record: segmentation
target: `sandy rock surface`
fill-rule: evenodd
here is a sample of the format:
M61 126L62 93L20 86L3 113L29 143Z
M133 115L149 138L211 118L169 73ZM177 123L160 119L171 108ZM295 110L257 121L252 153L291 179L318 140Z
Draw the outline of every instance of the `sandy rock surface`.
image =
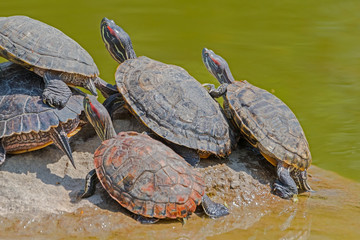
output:
M37 239L48 239L49 235L59 238L72 236L82 238L91 237L115 239L119 237L132 239L136 236L142 239L172 239L181 237L185 239L203 239L207 237L230 232L236 229L248 229L262 224L262 220L277 215L277 219L282 219L280 223L269 220L268 227L282 228L285 233L277 237L309 234L309 195L300 196L298 202L281 199L271 193L271 186L275 179L275 168L265 161L261 155L245 142L240 142L239 146L227 160L216 159L202 160L198 170L204 174L208 194L213 200L227 204L231 212L229 216L215 220L204 217L201 212L192 215L185 226L176 221L164 222L169 224L157 224L150 226L142 225L129 217L129 213L113 200L99 184L94 195L87 199L79 200L78 196L84 185L84 179L89 170L93 168L93 153L99 145L100 141L91 127L87 125L79 134L73 137L71 145L77 169L73 168L66 157L55 146L50 146L44 149L25 154L9 156L4 165L0 166L0 239L10 239L33 236ZM310 176L309 184L315 189L323 188L330 189L332 176L321 173L319 178ZM117 120L115 124L117 131L128 129L143 131L132 121L123 121ZM320 191L312 195L312 198L319 199L333 195L335 191ZM335 193L339 203L345 188ZM317 175L323 171L315 167L311 167L310 174L315 171ZM311 204L322 204L314 200ZM356 189L360 189L357 184Z

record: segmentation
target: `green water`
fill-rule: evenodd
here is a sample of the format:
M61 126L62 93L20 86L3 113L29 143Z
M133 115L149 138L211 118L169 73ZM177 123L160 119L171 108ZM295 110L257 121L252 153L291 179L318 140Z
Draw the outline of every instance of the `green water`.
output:
M227 60L236 79L245 79L255 85L272 92L281 99L294 111L301 123L308 139L313 157L313 164L359 182L360 182L360 123L360 2L355 0L299 1L284 0L274 3L265 0L199 1L131 0L121 1L117 0L59 1L30 1L1 1L0 16L26 15L45 22L58 28L77 41L91 54L99 68L103 79L114 83L114 73L117 65L106 50L100 36L99 25L103 16L113 19L130 34L136 52L164 62L178 65L184 68L199 81L217 83L207 71L201 60L201 51L203 47L211 48ZM313 224L312 238L321 240L321 235L317 236L316 229L324 228L320 223L332 225L331 218L335 212L320 212L319 222ZM237 236L244 233L238 230L222 237ZM268 223L273 221L274 216L269 217ZM344 220L341 226L345 226L348 222ZM354 231L354 240L358 232ZM335 238L343 239L340 235ZM275 228L272 234L277 233ZM349 210L347 214L355 211Z
M212 49L225 58L228 62L236 79L245 79L257 86L272 91L294 111L303 126L310 144L313 157L313 164L336 172L349 178L360 181L360 140L360 113L359 109L360 97L360 12L360 3L356 1L279 1L273 4L266 1L153 1L106 1L5 1L1 3L0 16L23 14L43 21L60 29L80 43L93 57L101 72L101 77L110 82L114 81L114 72L117 64L110 57L103 45L99 31L99 23L103 16L113 19L132 36L133 45L138 55L146 55L158 60L182 66L201 82L215 82L203 65L201 59L201 48L206 47Z

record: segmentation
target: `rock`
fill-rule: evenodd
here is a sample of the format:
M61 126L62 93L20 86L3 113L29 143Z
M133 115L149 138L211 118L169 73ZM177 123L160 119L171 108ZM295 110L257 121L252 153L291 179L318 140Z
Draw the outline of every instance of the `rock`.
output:
M311 166L309 183L318 192L311 194L300 195L298 202L281 199L271 193L271 187L275 179L275 168L270 164L255 150L244 141L240 142L239 146L228 159L214 159L202 160L198 170L204 174L207 194L215 201L227 204L231 212L228 216L214 220L206 217L200 212L192 215L183 227L178 221L169 221L164 224L159 223L151 226L144 226L129 217L130 213L125 210L98 185L97 190L93 196L87 199L78 200L79 191L83 189L85 176L93 167L93 152L101 143L90 126L85 126L81 133L73 137L71 144L77 169L73 168L66 157L54 145L44 149L20 155L9 156L0 169L0 239L10 239L27 237L36 238L79 238L92 237L97 238L184 239L202 239L223 234L227 236L242 234L246 238L252 238L266 234L266 238L307 238L310 234L310 230L317 227L314 221L330 215L334 221L328 226L342 225L341 216L346 215L350 217L359 213L359 195L350 193L359 193L360 185L315 167ZM115 126L118 131L129 129L141 132L145 130L133 120L117 120ZM346 230L360 232L352 227L350 219L340 230L346 235ZM330 211L340 207L342 211ZM328 234L335 230L329 227Z

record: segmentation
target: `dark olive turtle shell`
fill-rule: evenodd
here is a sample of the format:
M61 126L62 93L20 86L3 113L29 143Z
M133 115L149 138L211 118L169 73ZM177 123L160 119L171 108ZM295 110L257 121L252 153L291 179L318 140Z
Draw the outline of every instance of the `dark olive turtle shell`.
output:
M147 135L134 132L120 132L116 137L103 142L95 152L94 157L94 163L98 178L103 186L111 196L124 207L133 213L152 218L183 218L195 211L196 206L200 204L202 197L205 193L205 186L201 174L189 165L183 158L178 155L170 148L158 141L153 139Z
M25 69L22 67L13 63L8 62L0 64L0 138L1 138L15 134L35 132L46 132L50 130L50 128L58 126L60 122L65 123L69 120L77 119L83 109L83 97L80 95L74 94L69 100L66 106L62 109L53 108L44 103L41 98L44 87L44 83L43 79L34 73Z
M312 160L308 143L303 130L299 122L294 114L287 105L275 96L267 91L254 86L246 81L237 81L228 86L226 96L232 116L237 125L252 144L256 146L265 157L269 160L282 161L291 166L297 169L303 170L309 167ZM275 165L277 163L270 161Z
M99 71L92 58L87 51L82 48L79 44L59 30L40 21L24 16L12 16L0 18L0 55L11 61L30 68L34 67L42 69L52 70L61 72L72 73L88 77L99 76Z
M121 64L117 69L116 74L116 83L119 91L123 96L130 110L148 127L159 136L173 143L206 153L211 153L220 156L227 156L230 152L230 145L229 126L225 117L222 113L219 104L213 100L201 84L180 67L159 62L146 57L140 57L136 59L130 59Z

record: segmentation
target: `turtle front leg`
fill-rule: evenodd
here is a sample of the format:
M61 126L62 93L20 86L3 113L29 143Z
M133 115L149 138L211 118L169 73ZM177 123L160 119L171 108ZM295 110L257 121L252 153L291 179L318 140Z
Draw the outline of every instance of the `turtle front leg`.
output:
M86 175L85 181L85 185L84 190L82 190L80 194L81 194L81 198L87 198L93 195L95 191L96 187L96 185L99 181L98 177L97 176L96 171L97 170L93 169Z
M294 195L298 194L297 186L295 182L290 175L290 173L289 168L285 167L282 163L278 163L277 166L277 172L278 178L274 184L274 193L282 198L287 199L291 199Z
M53 107L63 108L65 106L72 94L71 90L61 78L60 76L51 72L45 72L43 78L45 82L45 88L42 95L44 103L45 103Z
M206 88L209 94L214 98L218 98L222 96L226 93L228 84L226 83L221 84L218 88L215 88L214 84L208 84L209 83L201 85Z
M228 215L229 214L229 210L228 209L225 205L219 203L213 202L205 193L204 196L202 198L202 206L204 210L205 213L211 218L216 218Z
M59 126L55 128L53 128L49 131L50 137L56 146L65 153L68 157L71 163L76 170L76 167L73 159L72 152L67 134L61 124L59 124Z
M110 115L112 119L116 116L124 116L128 116L129 112L130 113L125 107L125 102L121 94L119 93L117 93L110 96L103 102L103 106L106 108Z
M0 166L5 162L6 156L6 151L3 145L2 140L1 138L0 145Z
M94 82L95 85L98 90L99 88L99 90L105 98L111 97L110 96L118 93L118 91L116 85L112 85L108 83L102 79L98 77L97 77Z

